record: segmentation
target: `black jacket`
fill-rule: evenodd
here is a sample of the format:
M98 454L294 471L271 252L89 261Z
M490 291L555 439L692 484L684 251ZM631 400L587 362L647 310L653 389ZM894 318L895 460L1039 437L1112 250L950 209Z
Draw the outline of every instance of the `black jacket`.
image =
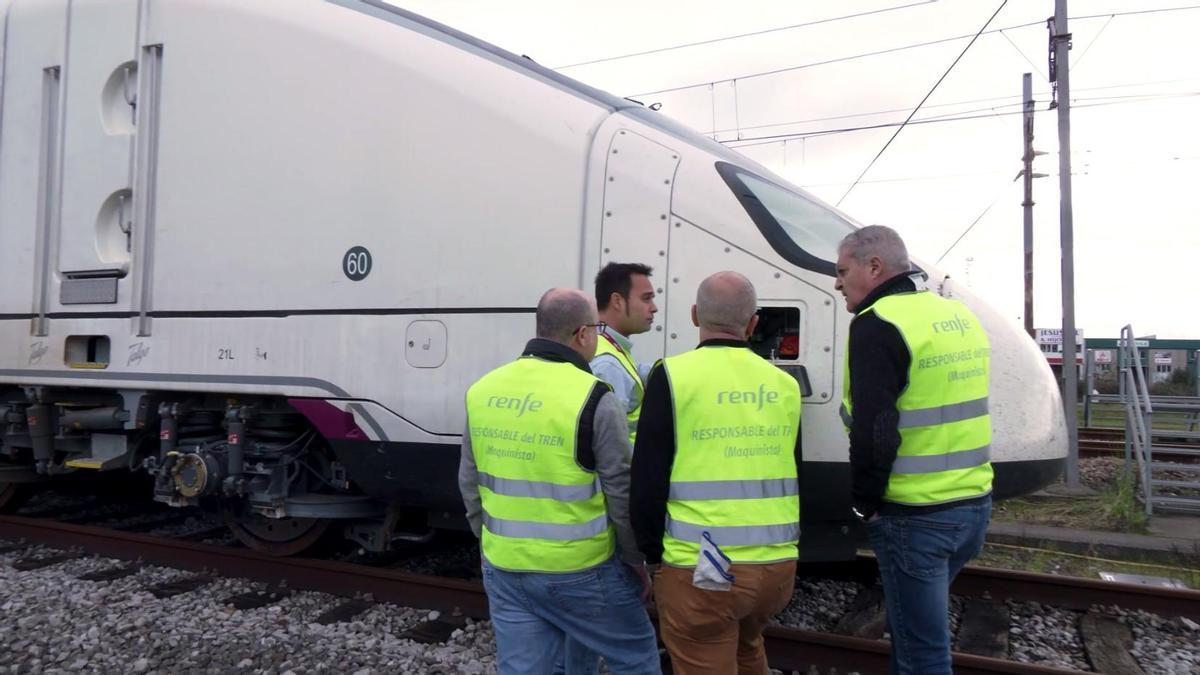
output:
M869 519L875 513L915 513L935 511L965 504L973 500L926 506L910 506L884 502L883 498L901 440L898 425L897 399L907 387L912 355L898 329L872 312L864 312L881 298L895 294L916 292L916 287L908 272L893 277L877 287L862 300L850 327L848 352L850 360L849 387L853 406L849 437L853 505L862 516Z
M631 486L630 517L639 550L645 555L647 564L661 563L671 473L676 450L673 410L669 381L661 363L654 367L648 378L639 419L631 469ZM698 348L713 346L749 348L745 341L722 339L713 339L702 342ZM798 473L801 467L801 436L798 432L794 454Z
M610 391L610 387L599 380L591 392L579 419L576 442L576 461L585 471L593 471L597 468L593 444L593 426L596 408L603 394ZM578 353L566 346L547 339L535 338L528 342L521 356L532 356L555 362L567 362L587 373L592 373L589 365Z

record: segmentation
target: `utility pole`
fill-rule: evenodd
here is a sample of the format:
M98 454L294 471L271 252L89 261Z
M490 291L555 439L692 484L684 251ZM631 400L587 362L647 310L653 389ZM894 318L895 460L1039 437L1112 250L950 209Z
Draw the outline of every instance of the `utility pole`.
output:
M1070 96L1068 64L1071 36L1068 29L1067 0L1055 0L1055 14L1051 27L1051 79L1056 86L1059 146L1060 224L1062 288L1063 398L1068 435L1068 453L1065 475L1067 488L1079 488L1078 449L1078 375L1076 363L1076 344L1075 340L1073 230L1070 154Z
M1031 338L1035 337L1033 295L1033 207L1032 190L1033 180L1032 165L1034 156L1033 145L1034 103L1032 93L1031 73L1024 73L1022 79L1023 101L1023 130L1024 140L1023 169L1024 199L1022 203L1024 220L1023 238L1024 246L1024 294L1025 302L1024 321L1025 329Z

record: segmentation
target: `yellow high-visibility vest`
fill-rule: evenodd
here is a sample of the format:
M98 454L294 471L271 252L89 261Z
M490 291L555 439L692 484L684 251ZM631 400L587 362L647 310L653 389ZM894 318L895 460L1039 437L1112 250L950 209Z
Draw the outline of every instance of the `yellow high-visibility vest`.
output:
M596 566L614 555L615 536L608 520L606 502L595 473L583 470L576 462L576 443L580 416L595 387L608 385L570 363L548 361L534 357L523 357L484 376L469 389L466 396L470 438L478 472L483 515L481 545L484 557L494 566L511 571L546 572L574 572Z
M897 400L901 441L884 496L886 501L909 505L933 505L978 497L991 492L993 472L990 462L991 425L988 404L990 343L977 317L961 302L940 297L929 290L884 296L854 318L870 313L895 326L906 343L912 358L908 373L908 384ZM847 348L844 372L843 420L849 428L853 411L850 387L850 352Z
M670 480L663 562L684 567L696 566L702 532L706 532L734 563L767 563L798 558L800 502L795 450L801 415L801 393L796 380L745 347L708 346L665 359L663 366L669 381L674 417L676 450Z
M635 385L634 390L638 400L637 406L631 411L626 411L629 431L629 441L632 448L636 438L636 430L644 397L644 386L637 368L630 355L621 347L612 342L604 335L600 335L597 341L596 358L603 354L610 354L617 360L633 380Z

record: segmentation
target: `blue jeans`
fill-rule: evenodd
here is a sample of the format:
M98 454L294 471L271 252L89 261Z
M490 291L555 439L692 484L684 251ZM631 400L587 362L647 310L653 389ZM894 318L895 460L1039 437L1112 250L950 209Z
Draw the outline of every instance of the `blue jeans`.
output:
M595 675L598 671L598 654L587 647L582 643L568 635L565 641L563 662L556 663L552 675Z
M896 675L951 675L949 619L949 586L962 567L982 550L991 511L991 501L990 497L980 502L919 515L882 515L867 524L869 538L876 555L884 589L889 630L891 634L891 674Z
M599 660L598 654L571 636L566 636L563 661L556 663L552 675L594 675L598 672Z
M510 572L498 569L484 561L483 574L497 646L498 675L529 675L550 674L566 655L565 642L568 636L580 647L604 657L613 674L661 675L656 637L640 597L640 581L614 557L598 566L581 572L560 574Z

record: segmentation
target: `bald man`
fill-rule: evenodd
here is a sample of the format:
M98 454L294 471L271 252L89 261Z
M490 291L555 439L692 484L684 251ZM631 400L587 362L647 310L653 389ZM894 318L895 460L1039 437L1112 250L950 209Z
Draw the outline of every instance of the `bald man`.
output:
M743 275L729 271L715 274L702 281L692 311L693 323L699 327L700 343L695 350L665 359L650 372L632 462L631 518L638 545L649 563L662 563L655 578L655 596L660 618L660 635L670 653L674 672L680 675L737 673L759 675L769 673L761 634L768 621L789 603L794 586L799 528L800 390L797 381L750 350L747 341L758 322L755 288Z
M598 323L595 302L579 290L556 288L545 293L537 306L536 335L516 361L488 373L467 391L467 415L458 480L471 529L481 540L483 576L497 645L497 667L500 675L549 674L563 659L566 638L604 657L612 673L660 674L656 638L642 602L650 586L628 522L628 433L626 419L609 386L593 375L587 364L596 351Z

